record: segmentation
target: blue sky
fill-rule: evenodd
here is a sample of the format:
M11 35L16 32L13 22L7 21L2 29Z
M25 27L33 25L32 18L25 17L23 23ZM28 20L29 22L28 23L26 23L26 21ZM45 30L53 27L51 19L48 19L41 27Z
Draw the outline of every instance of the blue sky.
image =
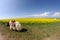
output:
M0 0L0 19L8 18L19 17L60 17L60 0Z

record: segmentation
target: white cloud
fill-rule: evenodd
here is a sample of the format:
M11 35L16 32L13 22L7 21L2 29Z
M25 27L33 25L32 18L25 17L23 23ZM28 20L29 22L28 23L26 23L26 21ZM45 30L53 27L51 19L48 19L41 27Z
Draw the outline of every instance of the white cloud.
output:
M51 12L46 12L42 14L40 15L42 16L49 16L47 15Z
M51 12L43 12L45 13L37 14L33 14L32 16L40 17L44 17L49 16L49 13Z
M51 16L56 17L60 17L60 12L56 12Z
M43 12L45 13L38 14L34 14L31 16L36 17L60 17L60 12L56 12L53 14L49 14L52 12Z
M51 14L51 12L43 12L45 13L36 14L28 15L22 16L22 18L25 17L48 17L46 18L51 17L60 17L60 12L56 12Z

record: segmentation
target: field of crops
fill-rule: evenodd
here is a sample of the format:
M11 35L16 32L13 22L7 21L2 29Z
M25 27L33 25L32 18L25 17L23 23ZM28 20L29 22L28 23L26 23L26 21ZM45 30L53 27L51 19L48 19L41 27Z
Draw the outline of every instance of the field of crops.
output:
M8 19L0 20L2 22L9 22L7 21L13 20L17 21L21 23L26 23L30 24L35 23L49 23L56 22L60 22L60 19L54 18L14 18L12 19Z

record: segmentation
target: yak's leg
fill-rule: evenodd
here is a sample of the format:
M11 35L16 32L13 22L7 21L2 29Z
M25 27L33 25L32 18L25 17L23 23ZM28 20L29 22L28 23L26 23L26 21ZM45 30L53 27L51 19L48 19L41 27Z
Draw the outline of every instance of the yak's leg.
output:
M10 30L13 30L13 28L14 27L10 26Z

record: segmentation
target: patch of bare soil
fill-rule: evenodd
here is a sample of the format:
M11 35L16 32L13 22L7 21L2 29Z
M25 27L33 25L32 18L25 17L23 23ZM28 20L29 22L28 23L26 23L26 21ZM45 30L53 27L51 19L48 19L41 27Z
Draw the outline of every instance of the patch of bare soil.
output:
M0 40L3 40L4 39L2 35L1 34L0 32Z
M51 37L47 37L42 40L60 40L60 31L59 31L57 32L53 35Z
M4 27L0 26L0 40L6 40L6 36L4 35L2 35L1 30L2 32L3 28Z

